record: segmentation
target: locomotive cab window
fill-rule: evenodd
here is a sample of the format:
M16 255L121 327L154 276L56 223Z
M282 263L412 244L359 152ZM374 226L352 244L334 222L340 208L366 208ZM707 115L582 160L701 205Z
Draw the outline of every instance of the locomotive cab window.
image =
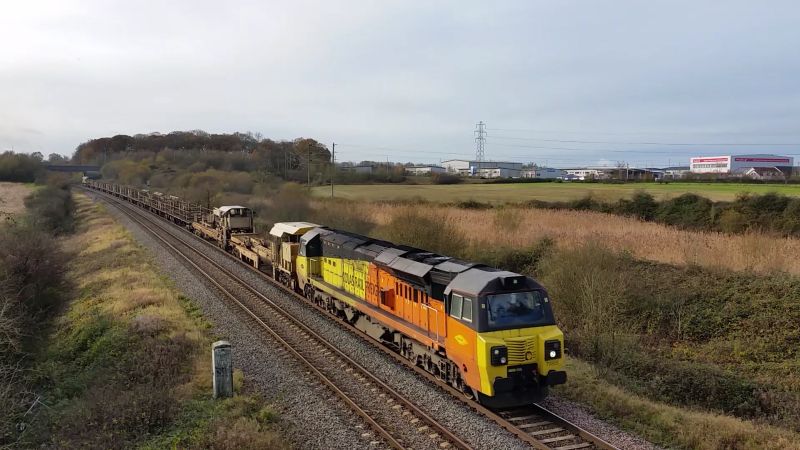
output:
M450 316L457 318L461 318L462 314L462 307L463 297L457 294L452 294L451 297Z
M502 329L513 327L535 326L550 323L547 312L547 308L541 291L528 291L524 292L515 292L492 295L486 297L487 307L488 324L490 329Z
M473 300L467 297L463 297L463 302L462 313L461 318L465 321L472 322L473 318Z

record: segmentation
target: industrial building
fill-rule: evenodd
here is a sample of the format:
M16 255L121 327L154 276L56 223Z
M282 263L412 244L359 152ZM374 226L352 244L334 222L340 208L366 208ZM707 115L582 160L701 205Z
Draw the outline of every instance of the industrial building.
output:
M789 172L785 172L775 167L752 167L741 173L741 175L755 180L770 181L778 181L785 180Z
M751 155L738 155L708 156L692 157L690 161L690 172L697 174L736 174L741 175L753 168L773 168L784 173L790 173L794 162L793 157L768 154L755 154Z
M341 165L339 169L344 172L352 172L360 174L370 174L374 172L374 167L370 165L355 165L357 166L349 165Z
M458 160L448 160L441 163L448 173L454 174L465 175L470 175L470 169L475 161L456 159Z
M684 177L690 170L690 166L670 166L672 167L667 167L663 169L663 179L680 179Z
M608 180L612 179L621 180L655 180L660 179L663 174L662 169L655 169L623 167L600 167L592 168L590 167L586 168L576 168L564 169L565 174L561 179L580 180Z
M565 174L563 170L554 168L544 167L534 167L534 168L522 171L522 178L550 179L556 179L563 178Z
M599 180L608 178L607 172L608 168L569 168L564 170L565 174L571 176L570 179L583 180L592 179Z
M448 173L456 174L464 176L473 176L485 178L516 178L521 176L522 168L522 163L513 162L491 161L478 161L462 160L451 160L443 161L442 165Z
M437 173L444 173L447 171L444 167L433 165L417 165L415 166L409 166L405 168L406 173L410 175L429 175Z

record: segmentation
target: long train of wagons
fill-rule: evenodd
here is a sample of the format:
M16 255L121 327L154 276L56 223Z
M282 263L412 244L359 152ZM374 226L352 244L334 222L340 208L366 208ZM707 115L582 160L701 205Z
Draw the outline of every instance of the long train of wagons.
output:
M565 383L563 335L556 325L548 294L542 286L530 277L417 249L306 222L275 223L267 237L254 232L253 211L244 206L222 206L210 210L176 197L107 182L84 179L85 187L114 195L166 218L217 244L237 258L271 275L278 281L404 356L440 379L489 407L500 408L529 404L542 399L550 386Z

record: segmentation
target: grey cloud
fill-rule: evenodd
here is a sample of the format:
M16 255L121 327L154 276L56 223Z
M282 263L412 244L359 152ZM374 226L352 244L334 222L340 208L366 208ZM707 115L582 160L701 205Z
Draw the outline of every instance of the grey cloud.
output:
M3 106L0 146L68 153L82 140L103 135L200 128L218 132L253 130L273 138L315 137L326 143L340 141L342 159L382 159L436 161L452 154L471 155L473 123L484 119L490 127L487 157L571 163L626 159L632 162L667 162L689 155L685 148L643 146L574 144L576 151L529 147L558 147L549 143L492 139L492 129L530 129L505 135L531 138L617 140L636 135L656 141L739 142L800 141L800 60L795 54L800 42L800 8L792 1L761 2L624 1L590 2L327 2L60 2L9 2L0 7L0 39L16 44L0 47L0 102ZM800 153L800 147L763 150ZM636 153L609 154L606 149L630 150ZM40 136L23 132L27 129L42 130ZM726 150L703 147L703 152Z

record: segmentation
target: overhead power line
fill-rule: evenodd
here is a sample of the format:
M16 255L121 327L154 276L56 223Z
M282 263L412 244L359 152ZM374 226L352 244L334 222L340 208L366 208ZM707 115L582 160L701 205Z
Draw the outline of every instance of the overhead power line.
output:
M567 140L557 139L549 139L526 137L518 137L488 134L490 138L497 139L519 140L547 142L568 143L601 144L626 145L648 145L671 146L752 146L800 146L800 143L676 143L654 142L634 142L612 141Z
M695 136L702 135L713 136L756 135L773 135L771 136L784 135L799 136L800 132L771 134L757 131L744 131L738 132L726 131L722 132L704 131L642 131L638 132L630 131L610 132L582 130L553 130L531 129L509 128L488 128L487 131L494 131L511 132L515 133L519 132L531 134L552 134L571 135L580 134L599 135L620 136L624 135L631 136L640 136L644 135L661 136L669 135L680 136Z
M387 150L392 152L391 155L370 153L357 155L359 159L377 161L382 160L388 156L395 158L395 162L402 158L407 157L412 160L416 155L426 155L437 154L455 156L459 159L469 159L475 156L466 153L446 152L436 152L426 150L376 146L356 144L337 144L337 155L342 155L340 147L347 147L362 148L370 150ZM562 153L542 154L540 153L527 155L523 154L510 155L506 154L498 154L491 160L500 160L521 161L528 162L536 160L543 160L565 162L589 161L595 159L603 159L605 158L587 157L564 157ZM632 163L637 162L654 161L653 158L643 159L626 159L626 160Z
M587 152L626 153L640 153L645 155L652 154L678 154L681 152L693 152L690 150L684 150L680 151L676 150L670 151L654 151L638 149L634 150L605 149L589 148L558 147L521 145L506 144L493 142L493 145L498 146L516 148L547 150L574 151ZM790 153L781 153L788 155L794 155Z
M382 150L403 153L437 154L446 155L465 156L469 159L471 156L464 152L451 152L433 151L421 149L413 149L390 147L356 144L337 144L338 148L344 147L361 148L375 150Z

